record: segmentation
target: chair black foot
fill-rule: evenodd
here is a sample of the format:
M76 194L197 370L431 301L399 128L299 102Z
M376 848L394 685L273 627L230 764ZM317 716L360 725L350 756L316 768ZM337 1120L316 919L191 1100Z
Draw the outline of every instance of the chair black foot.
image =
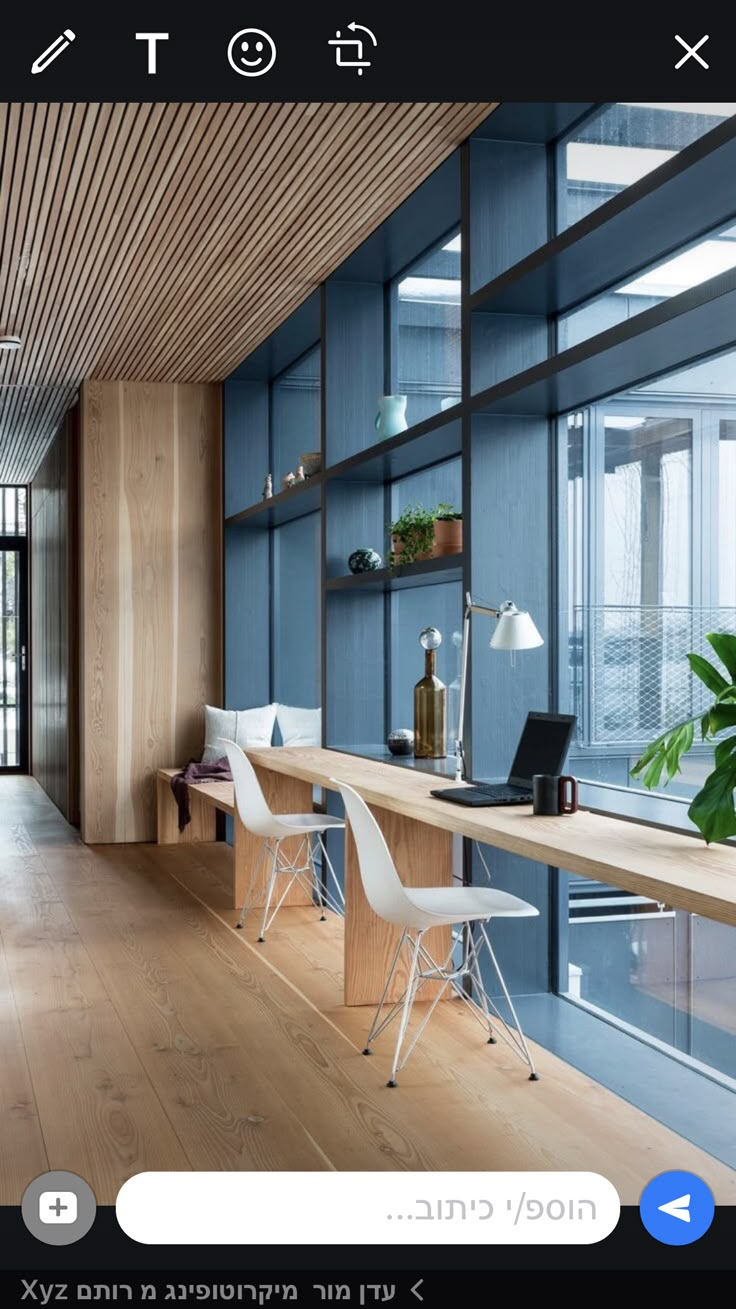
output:
M387 1087L392 1088L393 1088L397 1087L398 1083L394 1080L389 1080L387 1083Z
M373 1052L372 1051L370 1047L365 1047L361 1053L365 1056L371 1056Z
M536 1081L540 1080L539 1075L538 1073L534 1072L533 1071L530 1075L528 1080L532 1081Z
M494 1036L490 1036L488 1039L487 1043L490 1044L496 1044L497 1040Z
M236 929L241 931L243 926L242 923L238 922L236 925Z
M326 915L322 914L319 921L322 922L326 921Z
M258 943L265 943L265 938L262 936L261 935L258 939Z

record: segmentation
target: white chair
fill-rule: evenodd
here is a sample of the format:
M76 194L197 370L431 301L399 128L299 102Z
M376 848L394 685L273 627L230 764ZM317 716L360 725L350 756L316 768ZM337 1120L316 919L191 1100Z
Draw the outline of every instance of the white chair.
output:
M252 764L239 746L230 740L222 739L233 777L236 806L243 825L253 834L264 838L261 853L254 867L250 885L237 925L240 930L251 907L251 900L259 873L266 856L270 861L265 901L258 942L263 943L268 930L293 884L298 881L316 900L324 922L326 906L338 913L344 913L344 899L340 885L328 856L323 837L326 830L344 829L344 820L321 813L274 815L267 803ZM337 892L337 898L329 892L326 881L318 873L315 858L314 839L319 846L324 865L331 875ZM296 837L303 837L294 858L289 858L282 848L282 841ZM271 907L277 880L280 875L287 875L288 881L272 912Z
M527 902L501 890L458 885L452 887L406 888L400 879L378 823L360 795L349 786L335 782L344 802L355 844L363 887L370 906L379 917L401 928L401 935L369 1033L364 1054L372 1054L371 1044L399 1013L400 1021L388 1087L397 1086L397 1073L404 1067L439 1000L450 985L487 1029L489 1044L496 1043L491 1008L500 1023L499 1034L530 1069L530 1081L539 1078L488 935L488 921L496 917L535 917L539 911ZM423 942L424 932L434 927L461 925L465 928L461 940L455 938L444 964L435 962ZM510 1027L484 989L479 962L484 947L489 954L515 1026ZM401 1054L413 1004L420 989L430 979L440 985L403 1058ZM407 987L385 1017L381 1017L392 980L403 952L407 951L408 975ZM478 992L479 1006L471 998L462 984L467 977ZM475 935L468 925L476 924L479 932ZM462 954L458 963L452 960L458 951Z

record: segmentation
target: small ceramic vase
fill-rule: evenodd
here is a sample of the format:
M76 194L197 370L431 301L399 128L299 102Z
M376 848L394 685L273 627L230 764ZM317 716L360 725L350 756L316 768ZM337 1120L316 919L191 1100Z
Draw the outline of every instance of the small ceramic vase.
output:
M414 747L414 732L409 729L396 729L391 732L387 738L387 745L391 754L395 756L408 756L412 754Z
M408 425L406 419L407 395L389 395L378 397L378 410L375 420L375 426L381 439L386 439L396 435L406 430Z
M351 553L348 560L348 566L352 574L359 574L380 569L382 565L382 559L380 554L372 548L360 548Z

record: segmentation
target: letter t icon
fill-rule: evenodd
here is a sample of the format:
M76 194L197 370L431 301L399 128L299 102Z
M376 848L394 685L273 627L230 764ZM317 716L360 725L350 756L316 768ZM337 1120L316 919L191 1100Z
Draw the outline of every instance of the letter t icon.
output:
M157 41L166 41L170 38L168 33L136 33L136 39L140 41L145 40L148 44L148 74L156 74L157 70Z

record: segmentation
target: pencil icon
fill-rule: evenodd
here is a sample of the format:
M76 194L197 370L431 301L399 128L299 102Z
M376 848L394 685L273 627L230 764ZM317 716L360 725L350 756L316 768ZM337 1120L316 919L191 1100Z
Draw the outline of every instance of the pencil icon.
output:
M75 38L75 33L67 28L34 62L31 69L32 74L37 74L43 72L69 45Z

